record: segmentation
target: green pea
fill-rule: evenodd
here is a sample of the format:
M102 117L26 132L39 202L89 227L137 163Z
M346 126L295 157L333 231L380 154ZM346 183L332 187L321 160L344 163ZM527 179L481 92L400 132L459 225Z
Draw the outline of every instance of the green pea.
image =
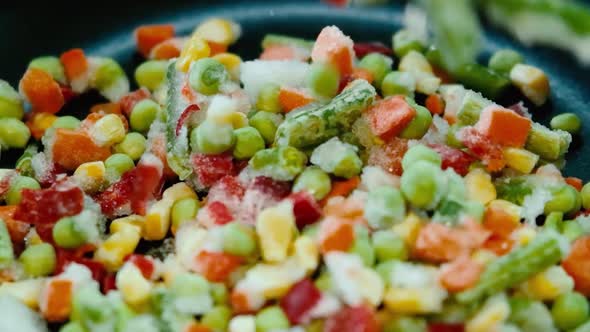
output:
M121 153L115 153L107 158L104 163L106 168L107 172L111 171L115 173L119 177L126 172L134 168L135 166L133 159L129 155Z
M210 290L210 286L208 281L203 277L201 275L189 273L184 273L175 277L170 288L172 294L179 296L188 296L195 295L208 294Z
M309 70L307 79L308 85L315 94L322 97L334 97L338 92L340 81L340 75L337 69L330 65L319 63L314 63Z
M61 128L70 129L74 130L79 128L81 123L81 121L75 117L71 116L60 116L62 117L58 117L52 124L51 127L56 128Z
M139 86L145 87L151 91L155 91L158 87L162 85L166 79L166 74L168 66L168 61L162 60L151 60L143 63L136 68L135 73L135 78Z
M268 146L274 142L276 130L283 120L283 115L270 112L266 111L259 111L249 119L249 125L253 127L258 130L258 131L264 139L265 142Z
M229 75L225 67L217 60L210 58L202 58L204 59L197 60L191 67L189 75L189 82L192 88L196 91L206 95L212 95L218 93L221 85L229 80Z
M488 65L489 68L501 74L508 75L513 67L517 64L525 62L523 56L519 53L513 50L509 49L502 49L497 51L493 54L489 60Z
M35 277L40 277L49 275L54 272L56 264L56 254L53 246L47 243L41 243L28 246L22 253L19 258L25 272L28 276Z
M125 154L135 161L140 159L146 148L147 139L141 134L136 132L129 132L125 137L122 142L118 143L114 148L115 152Z
M226 304L228 301L228 290L226 285L222 283L210 283L210 287L211 295L213 299L215 304L220 305Z
M233 156L237 159L241 160L250 158L257 152L265 148L265 142L263 138L259 132L253 127L245 127L234 130L235 143L233 151Z
M451 147L460 149L464 148L463 143L459 140L457 136L457 132L462 128L459 124L454 124L449 127L449 130L446 138L447 140L447 144Z
M171 217L172 225L173 229L178 229L182 224L195 218L200 208L200 202L195 198L188 197L177 201L173 205L171 211Z
M579 133L582 125L580 118L574 113L564 113L556 116L551 119L550 125L552 129L559 129L570 133L575 134Z
M277 113L281 112L281 107L279 101L280 86L272 83L268 83L261 88L257 99L256 108L261 111L269 112L273 113Z
M257 249L255 235L252 230L238 222L233 222L223 226L223 250L229 254L241 256L250 256L254 255Z
M580 193L582 198L582 204L584 209L590 209L590 183L588 183L584 185Z
M567 330L575 328L587 320L589 316L589 307L587 299L582 294L575 292L570 292L561 295L556 299L551 309L551 313L554 321L557 327L562 330Z
M16 118L0 118L0 148L24 148L27 144L30 138L31 134L29 129L23 122Z
M325 292L331 290L332 286L332 279L329 273L328 273L324 271L319 275L314 282L314 285L320 290Z
M93 78L92 85L101 91L107 89L117 83L117 81L123 77L126 77L124 70L121 67L114 59L110 58L98 58L98 66L95 72L95 77Z
M193 151L199 151L206 154L218 154L227 151L233 146L234 142L233 127L228 124L217 124L210 120L206 120L191 131L190 140L191 147Z
M458 201L464 201L466 194L466 189L463 177L457 174L454 170L449 168L444 172L446 176L448 189L446 195L448 199L452 199Z
M428 331L426 322L424 318L410 317L398 317L400 318L395 318L387 323L384 328L384 332L424 332Z
M5 198L7 205L18 205L21 200L21 191L24 189L41 189L40 184L33 178L25 176L17 176L12 180L9 188Z
M394 71L387 74L384 78L381 84L381 89L383 96L399 95L403 95L408 96L413 98L415 90L416 82L414 77L411 73L405 72Z
M225 306L216 306L203 315L201 322L202 324L215 331L225 331L229 323L232 313L229 307Z
M577 239L583 235L584 235L584 230L577 220L567 220L563 222L562 227L562 234L571 242L575 241Z
M319 224L317 223L313 223L315 224L310 224L305 226L302 231L301 234L302 236L306 236L313 239L316 238L319 231Z
M288 329L290 325L289 321L280 306L273 306L267 307L258 312L255 319L256 325L256 330L260 332L265 332L273 330Z
M379 53L370 53L363 58L359 63L359 67L369 71L372 75L374 80L373 83L376 87L380 87L382 82L384 78L391 70L393 62L391 58Z
M292 181L304 170L307 163L307 156L296 148L289 146L281 146L258 151L250 160L249 164L252 168L257 171L262 175L274 178L274 179L282 181Z
M395 260L386 260L388 261L383 261L378 264L375 268L375 271L378 273L385 285L390 285L391 283L391 273L395 264L399 261Z
M71 321L61 327L59 331L60 332L83 332L87 331L85 329L80 322L75 321Z
M375 263L375 252L370 240L366 227L356 227L356 233L355 238L351 247L349 251L350 252L359 256L364 265L368 267L372 267Z
M442 163L442 159L440 155L434 150L421 144L410 147L403 157L402 162L402 168L405 170L410 168L412 164L418 161L426 161L430 162L439 167L441 167Z
M293 187L293 192L297 192L305 190L312 194L316 200L320 200L326 196L331 190L331 180L328 174L316 166L307 167L295 180Z
M357 147L346 143L341 142L338 138L333 138L314 149L310 159L311 163L318 166L326 172L328 172L340 177L349 178L358 175L361 171L363 163L357 153Z
M399 137L409 139L419 139L423 137L429 129L432 122L432 116L430 112L425 107L418 105L412 100L410 100L412 107L417 111L415 116L405 129L401 133Z
M84 325L87 326L91 324L98 324L103 323L112 318L113 311L108 299L101 294L97 286L92 284L87 284L74 292L72 307L72 320L79 321Z
M558 232L562 232L563 220L563 212L552 212L547 215L543 227L549 229L553 229Z
M444 180L444 175L440 168L427 161L417 161L407 170L403 174L401 178L401 190L405 198L413 205L418 208L431 209L435 207L438 203L446 190L446 186Z
M44 56L33 59L29 64L27 68L33 68L42 70L49 74L55 80L62 84L66 84L67 80L65 75L64 68L59 58L52 56Z
M415 37L410 31L404 29L398 31L393 35L392 40L393 50L396 56L400 57L400 58L404 56L408 53L413 50L418 52L422 52L424 48L423 43Z
M54 226L52 232L53 238L56 244L62 248L71 249L79 247L86 242L86 235L82 232L76 227L74 219L71 217L64 217L59 220Z
M407 260L409 252L407 247L404 241L401 237L394 233L388 230L384 230L372 233L372 242L376 255L376 257L379 262L383 262L394 259L397 260Z
M559 212L568 213L575 209L577 197L579 194L574 188L568 185L564 185L560 187L552 190L552 199L546 203L544 208L545 214L549 214L551 212Z
M24 112L23 102L22 98L14 88L7 82L3 80L0 80L0 118L11 118L22 119Z
M387 186L381 186L370 191L368 195L366 205L364 211L364 215L372 229L383 229L388 228L404 220L406 212L405 202L399 190L393 187Z
M144 99L136 104L133 108L129 119L130 125L133 130L139 132L144 133L148 131L151 125L161 111L160 105L150 99Z

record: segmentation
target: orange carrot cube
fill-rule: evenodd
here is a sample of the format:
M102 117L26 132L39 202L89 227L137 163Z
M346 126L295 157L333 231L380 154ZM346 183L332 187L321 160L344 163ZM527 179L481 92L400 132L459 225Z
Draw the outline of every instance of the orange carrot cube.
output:
M45 112L53 114L57 113L65 103L62 91L58 83L45 71L35 68L28 68L20 82L20 89L25 95L35 111L41 112Z
M161 25L146 25L138 27L135 31L135 36L137 48L142 55L146 57L149 56L150 52L153 47L166 40L174 37L175 31L174 26L169 24L165 24Z
M526 142L531 126L531 120L518 114L511 110L496 105L492 105L484 109L481 113L480 118L475 127L479 132L488 137L495 143L506 146L519 147L523 147Z
M279 94L279 103L284 112L287 113L297 108L302 107L312 102L313 98L301 91L296 89L281 87Z
M52 147L52 154L54 162L68 170L74 170L80 165L87 162L98 161L103 161L111 155L110 147L101 147L96 144L86 132L60 128L56 130L54 141Z
M313 48L311 57L314 62L329 63L338 68L342 76L351 74L353 69L353 57L354 53L353 48L354 43L349 37L343 34L341 30L334 26L328 26L321 31L317 38Z
M370 127L374 135L378 136L385 140L398 135L412 120L415 116L416 112L406 101L403 96L391 96L378 102L368 109L366 114L368 118Z
M51 322L56 322L65 321L69 317L71 310L73 285L72 281L67 279L52 279L47 284L43 294L41 295L40 308L44 318Z
M353 243L354 239L354 228L352 223L345 219L334 217L328 217L321 224L319 233L320 249L323 254L330 251L347 251Z
M60 57L60 59L64 67L65 74L69 81L73 80L79 77L85 73L88 69L88 62L83 50L81 49L73 49L63 53Z

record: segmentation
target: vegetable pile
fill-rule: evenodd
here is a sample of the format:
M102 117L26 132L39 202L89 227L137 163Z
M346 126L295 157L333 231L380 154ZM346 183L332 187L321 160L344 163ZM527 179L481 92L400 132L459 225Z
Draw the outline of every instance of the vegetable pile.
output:
M558 114L548 127L533 121L530 114L550 97L549 79L541 69L529 64L514 50L498 50L485 65L475 63L470 53L451 61L410 28L394 33L392 47L377 43L356 43L335 26L324 27L314 41L273 34L264 37L260 59L245 61L227 49L241 36L238 23L218 18L203 21L189 37L176 36L172 25L141 26L135 32L138 52L148 59L134 71L139 89L132 91L123 69L113 59L89 56L80 48L32 60L17 89L0 80L0 145L3 150L25 148L14 169L0 170L0 261L0 330L47 331L47 323L63 332L108 331L261 332L486 331L590 331L590 259L590 185L560 173L570 144L582 126L576 114ZM59 114L65 104L90 90L98 91L106 101L91 108L84 119ZM505 106L493 101L514 90L524 102ZM456 37L463 33L446 29L449 22L441 18L433 24ZM465 34L441 47L476 37Z

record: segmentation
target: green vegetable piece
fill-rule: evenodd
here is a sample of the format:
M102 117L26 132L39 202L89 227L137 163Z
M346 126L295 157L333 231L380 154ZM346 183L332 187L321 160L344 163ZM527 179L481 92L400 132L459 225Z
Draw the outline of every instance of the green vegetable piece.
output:
M29 63L28 68L33 68L42 70L49 74L56 81L64 85L68 83L65 75L64 68L59 58L52 56L42 56L34 59Z
M362 110L371 105L376 95L375 89L365 80L358 79L349 84L341 93L325 105L307 108L287 118L278 128L276 134L276 144L280 146L291 146L302 149L316 146L342 133L350 131L353 124L360 115Z
M313 93L321 97L334 97L338 92L340 81L340 75L337 69L330 65L319 63L314 63L310 68L307 79L307 83Z
M7 82L3 80L0 80L0 118L11 118L22 119L24 112L23 102L22 98L14 88Z
M274 113L280 113L282 110L281 106L279 102L280 86L272 83L268 83L261 88L257 99L256 108L261 111L269 112Z
M129 82L123 69L116 61L110 58L99 58L95 57L94 59L96 64L96 71L90 81L90 85L95 88L105 97L112 102L116 102L123 96L129 92Z
M383 262L391 260L408 260L409 250L404 241L401 237L394 233L389 230L384 230L372 233L372 241L373 247L375 251L376 257L379 262Z
M0 149L13 148L24 148L29 140L31 135L29 128L21 121L19 119L10 117L0 118Z
M153 92L160 87L164 83L166 79L166 75L168 67L168 61L162 60L151 60L143 63L136 68L135 73L135 79L139 86L144 87Z
M331 180L328 174L320 168L316 166L307 167L295 180L293 187L293 192L297 192L305 190L312 194L316 200L320 200L326 196L331 190Z
M265 148L265 142L263 138L259 132L253 127L242 127L244 128L235 129L233 133L235 138L235 143L233 151L233 156L237 159L241 160L250 158L257 152Z
M315 42L311 40L307 40L300 38L283 35L277 34L267 34L263 39L261 44L263 49L266 49L272 46L287 46L299 48L311 52L311 51Z
M519 205L522 205L524 201L524 198L532 193L534 186L526 177L509 177L511 178L501 179L496 185L496 189L498 198L506 200Z
M21 200L21 191L24 189L41 189L40 184L33 178L25 176L21 176L19 175L14 178L11 182L10 186L6 194L5 200L8 205L18 205Z
M383 96L400 95L404 95L413 98L416 87L416 80L412 74L408 72L392 71L385 76L381 84L381 91Z
M424 49L424 44L417 38L413 35L411 31L404 29L398 31L393 35L392 39L393 51L397 57L401 58L411 51L413 50L421 53Z
M562 232L563 220L563 213L561 212L552 212L547 215L543 227L547 229L552 229L558 232Z
M9 267L14 260L14 255L12 241L5 222L4 220L0 218L0 267L5 268Z
M396 263L400 261L397 260L390 260L381 262L375 267L375 271L378 273L385 285L390 285L391 283L391 273Z
M495 99L501 96L504 91L510 86L510 80L488 68L477 64L466 64L466 65L459 67L455 75L456 78L467 87L480 92L485 96L489 98Z
M526 245L515 249L511 252L493 261L487 265L478 282L473 288L461 292L456 295L456 299L461 303L470 303L478 300L484 297L493 295L527 280L532 276L559 262L563 254L560 244L561 241L558 234L550 231L547 231L538 235L530 242Z
M291 181L304 170L307 162L307 158L305 154L294 147L286 146L272 148L258 151L249 161L249 165L256 171L265 176L271 177L276 180L283 181Z
M256 330L261 332L265 332L273 330L288 329L290 325L289 321L281 307L275 305L275 306L266 307L257 313L255 321L256 323Z
M76 226L75 221L72 217L64 217L59 220L54 226L52 232L53 238L56 244L61 247L67 249L71 249L79 247L87 241L87 235L83 232Z
M112 172L117 178L126 172L134 168L135 166L133 159L129 155L121 153L115 153L106 159L104 163L107 173Z
M140 159L144 152L146 148L147 141L145 137L139 133L135 132L130 132L124 137L123 141L114 146L114 151L117 153L121 153L129 156L132 160L136 161Z
M30 177L34 177L35 173L32 166L32 157L36 154L38 150L36 144L30 144L24 151L17 161L15 168L19 173L21 175Z
M332 279L330 275L330 274L325 271L322 271L319 276L318 276L314 282L314 284L319 290L323 291L327 291L331 290L332 286Z
M228 290L226 285L222 283L210 283L210 287L211 295L216 305L222 305L227 303L228 301Z
M26 274L31 277L40 277L49 275L54 272L56 264L56 254L53 246L47 243L41 243L28 246L20 255L19 260L21 263Z
M426 108L422 106L417 104L413 99L406 97L406 101L415 109L416 113L415 117L412 120L399 135L401 138L412 139L419 139L423 137L429 129L432 122L432 116L430 112Z
M525 147L528 150L538 155L542 158L551 161L555 161L564 155L569 148L572 138L570 134L564 131L558 130L552 130L538 123L533 123Z
M226 306L214 306L211 310L204 314L201 320L202 324L215 331L226 331L228 325L232 315L230 308Z
M259 111L249 119L249 125L258 130L258 131L264 139L265 142L268 146L274 142L275 134L279 125L283 122L283 116L280 114L270 113L272 112Z
M161 111L160 105L154 101L150 99L146 99L139 101L133 108L129 120L131 128L135 131L143 133L146 133L149 129L151 125L156 119Z
M86 329L105 327L113 330L113 319L114 314L113 309L107 298L102 295L96 286L92 284L87 284L73 294L72 307L72 317L77 318L72 320L79 321Z
M437 207L434 215L431 220L449 225L455 225L460 217L461 212L463 212L463 203L448 198L446 198L441 201Z
M320 167L324 171L340 177L349 178L360 174L363 164L357 153L357 147L349 144L341 142L338 138L333 138L317 147L313 152L310 159L311 163Z
M61 128L70 129L74 130L79 128L81 121L75 117L71 116L62 116L58 118L52 123L51 127L56 128Z
M80 322L72 321L69 322L61 327L59 331L60 332L86 332L84 327L83 326Z
M523 63L524 59L522 55L514 50L508 49L502 49L495 52L490 58L488 63L488 67L494 71L498 73L503 75L508 76L512 68L517 64Z
M389 57L379 53L371 53L362 58L358 66L370 72L373 78L373 82L376 87L380 87L383 80L386 75L392 70L393 60Z
M552 332L556 331L551 314L547 307L541 302L523 298L512 298L510 301L511 312L508 320L518 326L522 332Z
M233 127L229 124L217 124L211 120L207 120L191 131L190 143L193 151L198 151L207 154L218 154L231 149L235 141L235 138L233 134Z
M175 277L170 288L171 294L178 296L185 296L198 295L209 294L210 289L210 285L208 281L203 277L201 275L189 273L182 273Z
M352 245L348 252L355 254L360 257L364 265L368 267L372 267L375 263L376 256L375 255L375 251L371 243L371 240L369 236L368 231L364 226L355 226L355 237Z
M457 113L458 122L462 125L472 125L476 124L479 119L481 111L486 107L492 104L492 102L484 97L480 94L471 90L467 90Z
M402 168L405 170L410 169L411 165L418 161L426 161L430 162L439 167L442 165L442 160L440 156L437 152L432 149L421 144L411 146L404 155L402 162Z
M198 200L194 198L189 197L176 201L173 205L171 211L171 217L172 225L173 229L178 229L182 224L195 218L200 208L200 204Z
M574 113L564 113L556 116L551 119L550 125L552 129L557 129L565 131L571 134L578 134L581 129L582 123L579 117Z
M567 220L563 222L561 231L564 237L568 239L571 242L575 241L575 240L584 235L585 231L581 224L576 220Z
M589 305L587 299L582 294L575 292L570 292L560 295L555 301L551 309L551 313L554 321L557 327L562 330L569 330L575 328L585 322L589 316Z
M204 58L196 61L191 67L189 77L189 82L192 88L196 91L206 95L212 95L218 93L221 85L229 80L229 75L225 67L217 60L210 58Z
M384 229L389 228L395 224L401 222L405 217L406 211L405 202L400 191L393 187L385 186L381 186L370 191L367 200L364 211L364 215L372 229Z
M576 189L568 185L562 185L562 186L555 188L551 190L552 194L552 199L545 204L544 213L548 214L552 212L561 212L566 214L574 210L576 206L576 202L579 195Z
M416 207L424 209L433 209L441 199L447 189L443 171L438 167L427 161L417 161L412 166L402 174L401 181L401 190L406 200Z
M223 226L223 250L229 254L248 257L255 254L257 248L255 235L251 229L244 225L238 222L233 222Z
M582 198L582 204L585 210L586 209L590 209L590 183L586 183L583 187L580 193Z
M386 323L384 327L384 332L427 332L428 330L426 320L423 318L416 317L412 317L400 316L402 317L395 318Z

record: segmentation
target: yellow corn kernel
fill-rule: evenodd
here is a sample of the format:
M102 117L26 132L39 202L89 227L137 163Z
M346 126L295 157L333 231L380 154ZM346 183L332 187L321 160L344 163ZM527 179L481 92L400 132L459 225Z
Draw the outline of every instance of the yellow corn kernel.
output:
M256 224L256 231L260 244L263 259L268 262L280 262L286 259L289 248L293 239L293 233L295 222L291 204L284 203L276 206L265 209L258 216Z
M432 94L436 93L436 92L440 86L441 82L442 82L441 79L433 75L424 75L424 77L418 77L417 81L416 82L416 91L426 94Z
M163 195L163 199L172 201L173 202L186 198L197 198L197 196L193 189L189 187L186 183L180 182L170 187L164 191Z
M211 50L207 42L203 39L197 36L193 36L185 45L176 63L176 68L183 72L188 72L190 67L191 63L202 58L207 58L210 54Z
M126 303L134 307L140 306L148 301L150 297L150 293L153 287L152 283L144 277L139 269L133 264L125 264L117 274L116 277L116 284L117 288L120 292L123 299Z
M111 146L120 142L124 139L126 134L126 130L122 120L118 115L114 114L108 114L98 120L90 130L90 135L95 143L101 146Z
M277 299L285 295L291 287L295 283L305 276L305 270L299 265L295 259L291 258L277 264L267 264L261 263L257 264L247 271L244 277L237 282L236 287L237 290L244 290L245 293L251 293L254 298L262 296L267 300Z
M392 227L393 232L400 236L408 246L413 247L420 230L422 226L422 220L418 216L411 212L405 219L402 223L397 224Z
M558 296L573 290L574 284L573 280L565 271L561 266L552 266L546 270L537 274L522 284L519 288L520 291L528 297L538 300L545 301L555 300Z
M213 56L212 58L218 61L225 66L226 69L229 73L232 79L235 80L239 79L240 67L242 63L242 59L237 55L233 53L220 53Z
M208 41L227 46L235 42L239 38L241 31L240 27L238 24L228 20L219 18L210 18L199 25L193 33L193 37L198 37Z
M540 69L531 65L521 64L517 64L512 69L510 73L510 78L513 84L519 88L523 94L533 102L537 106L543 105L546 101L550 92L550 87L549 80L545 73Z
M246 115L246 114L239 112L234 112L231 116L231 123L234 129L242 128L248 126L248 119Z
M94 258L105 266L109 271L115 271L123 265L123 261L125 257L134 252L140 240L140 234L137 228L123 228L118 232L110 235L98 248L95 253Z
M523 227L514 231L511 235L511 236L515 241L517 245L523 246L527 244L533 239L534 239L537 234L536 230L534 228L530 227Z
M38 234L35 228L34 227L30 229L25 238L25 242L27 245L28 246L32 245L39 244L43 243L43 241Z
M490 174L479 168L476 168L471 171L465 176L465 183L468 197L483 204L486 204L491 201L495 199L497 194L495 187L492 182Z
M375 307L376 307L382 302L384 295L385 288L382 280L378 273L374 270L370 268L362 268L358 274L354 276L354 280L357 284L358 289L363 300L368 303Z
M539 156L527 150L518 148L508 147L503 149L503 153L506 164L511 168L520 172L524 174L528 174L532 171L539 160Z
M432 67L426 58L422 53L415 51L411 51L404 56L400 61L399 67L399 71L414 73L424 74L428 74L433 75L433 71Z
M130 215L130 216L119 218L112 221L109 227L110 233L115 233L120 231L125 228L134 227L138 229L142 234L145 222L145 217L140 215Z
M497 258L497 255L493 252L489 250L485 249L478 249L473 253L471 257L474 261L479 263L483 265L486 265Z
M510 313L510 307L504 293L501 293L488 299L483 306L471 319L467 321L465 328L465 332L483 332L496 331L497 327L501 325L508 317Z
M147 212L143 236L147 240L160 240L165 237L170 227L171 219L170 215L172 207L176 201L186 198L196 198L195 192L183 182L174 185L164 191L162 199L151 206Z
M39 299L46 280L45 278L39 278L37 279L29 279L12 282L5 282L0 285L0 295L9 295L14 297L29 307L33 309L37 308L39 303Z
M53 122L58 118L56 115L44 112L39 112L41 113L35 113L32 118L31 122L32 122L30 127L40 131L41 132L43 132L52 126Z
M186 273L186 271L182 266L178 259L172 255L168 255L161 266L162 278L166 287L170 287L176 276L183 273Z
M74 172L74 178L75 180L85 192L95 192L101 189L106 183L106 169L104 163L101 161L96 161L94 162L89 162L81 164Z
M515 204L508 201L499 199L495 199L488 203L488 208L492 209L496 209L504 212L506 217L510 220L512 224L516 226L520 225L520 216L522 208Z
M294 255L297 260L298 264L304 268L308 272L306 273L311 273L317 269L319 262L319 251L317 245L310 237L306 236L301 236L295 240L294 245Z
M442 304L446 295L446 293L437 288L432 287L416 288L404 288L392 287L385 292L384 303L387 309L395 313L404 314L423 314L440 312L442 309Z
M229 323L228 328L228 332L256 332L256 325L255 316L249 315L240 315L232 318Z
M187 269L193 267L194 263L194 257L199 253L207 238L208 232L206 229L202 228L196 223L185 223L178 230L175 237L175 252L180 263Z

